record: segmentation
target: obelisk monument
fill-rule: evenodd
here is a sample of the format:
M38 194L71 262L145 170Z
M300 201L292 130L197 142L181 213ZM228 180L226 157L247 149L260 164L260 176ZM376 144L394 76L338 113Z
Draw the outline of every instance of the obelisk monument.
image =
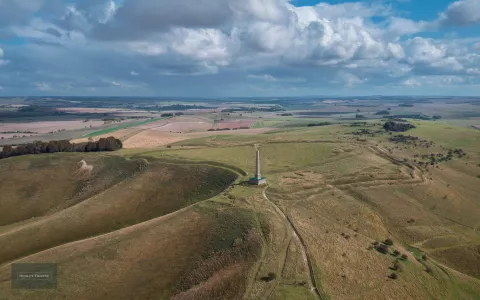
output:
M266 184L266 178L262 177L260 171L260 153L258 149L256 151L256 163L255 176L251 178L250 177L249 183L255 185L259 185Z

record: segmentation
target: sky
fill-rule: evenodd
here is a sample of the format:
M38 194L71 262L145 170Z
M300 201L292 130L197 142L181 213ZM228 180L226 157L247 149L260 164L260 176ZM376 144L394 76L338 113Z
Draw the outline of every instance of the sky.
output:
M371 1L309 0L35 0L0 0L0 96L167 96L204 97L291 96L321 95L338 96L373 95L433 95L480 96L480 0L377 0Z

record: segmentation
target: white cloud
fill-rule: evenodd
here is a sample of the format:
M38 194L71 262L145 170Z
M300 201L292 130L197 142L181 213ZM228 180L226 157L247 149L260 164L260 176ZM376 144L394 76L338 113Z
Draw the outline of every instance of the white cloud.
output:
M341 3L332 5L327 3L320 3L313 8L321 18L333 19L344 18L354 18L359 17L363 18L375 16L387 16L391 14L391 9L389 6L378 4L380 3L367 4L360 2L349 2L345 3Z
M247 77L247 78L252 79L259 80L267 82L289 82L293 83L297 82L304 82L305 80L306 79L295 77L276 77L269 74L256 75L254 74L249 74Z
M274 82L278 80L270 74L259 75L255 75L251 74L247 76L247 77L251 79L256 79L265 81L270 82Z
M421 86L421 83L415 79L412 78L405 80L403 83L404 86L409 87L417 87Z
M0 66L1 66L5 65L9 63L9 61L1 59L4 55L3 49L1 47L0 49Z
M2 46L8 52L9 65L0 48L1 81L9 88L25 79L25 86L32 86L31 82L55 82L55 91L64 86L99 91L103 89L116 90L113 86L127 87L130 80L161 92L172 90L194 92L193 86L199 91L212 91L207 87L228 85L246 93L240 86L253 90L260 85L277 86L286 90L294 86L300 91L308 88L322 90L326 88L341 91L341 86L360 88L377 85L407 85L416 82L424 86L435 83L465 84L479 79L480 61L480 43L478 38L464 39L445 34L441 38L428 38L415 36L419 32L438 30L439 26L475 25L477 13L474 8L480 0L465 0L455 2L434 22L407 19L394 11L390 5L357 1L335 4L322 3L312 6L296 7L288 0L175 0L137 0L133 1L95 0L70 1L62 7L60 12L46 14L31 0L8 0L17 2L8 8L33 5L20 10L33 15L0 22L0 32L4 31L29 41L25 46ZM190 79L186 75L206 76L202 80ZM437 78L423 76L443 76L444 82ZM20 74L14 78L5 74ZM7 3L0 0L0 8ZM170 75L179 76L178 81Z
M427 22L420 21L418 22L408 19L397 17L390 17L386 35L390 35L395 38L399 38L400 36L414 34L425 30L427 26Z
M218 30L212 29L200 29L196 30L190 29L175 29L172 34L174 34L172 38L173 42L171 46L172 50L177 53L201 61L213 62L218 65L227 65L229 60L230 54L229 50L228 39L223 33Z
M457 26L475 25L480 24L480 0L460 0L462 1L457 1L450 4L446 11L440 15L438 22L440 25L447 26L452 26L459 25Z
M159 56L166 53L167 52L166 48L163 44L155 42L143 41L141 42L132 42L127 44L127 47L131 50L138 53L148 56Z
M115 1L111 0L106 3L105 12L104 11L105 15L104 18L99 21L102 23L106 23L111 20L114 16L116 12L117 8Z
M469 68L466 70L467 74L472 75L480 75L480 68Z
M362 84L368 81L368 79L366 78L361 78L354 74L347 72L341 72L337 74L336 79L332 82L340 82L344 84L346 86L350 88L354 87L355 85Z
M441 42L437 42L431 39L426 39L417 37L407 41L406 46L407 52L407 56L406 60L412 65L423 66L452 71L459 71L463 70L463 66L456 57L451 55L452 50L445 44Z
M49 91L53 89L46 83L42 82L43 83L36 83L35 85L38 90L43 91Z
M392 43L388 43L387 48L391 56L397 59L401 59L405 57L405 53L402 46L398 44Z

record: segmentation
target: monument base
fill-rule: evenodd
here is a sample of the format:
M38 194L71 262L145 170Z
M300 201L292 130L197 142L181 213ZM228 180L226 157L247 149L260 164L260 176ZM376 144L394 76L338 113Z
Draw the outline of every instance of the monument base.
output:
M267 183L266 178L262 177L263 178L259 178L253 177L254 178L250 178L249 183L253 185L262 185Z

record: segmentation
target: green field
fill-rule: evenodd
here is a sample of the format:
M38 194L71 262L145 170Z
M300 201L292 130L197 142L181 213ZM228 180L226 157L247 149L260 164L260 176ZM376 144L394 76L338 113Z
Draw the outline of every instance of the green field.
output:
M122 129L126 129L143 125L147 124L161 120L166 118L153 118L151 119L139 122L131 122L112 127L103 129L101 130L90 133L85 136L89 138L107 134L115 132Z

